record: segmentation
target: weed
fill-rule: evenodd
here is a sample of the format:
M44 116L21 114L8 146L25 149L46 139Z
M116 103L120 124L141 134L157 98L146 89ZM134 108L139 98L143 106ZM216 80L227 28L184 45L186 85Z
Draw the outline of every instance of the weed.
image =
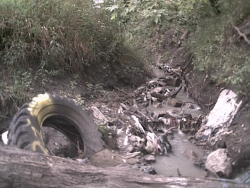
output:
M74 79L74 81L70 81L70 85L72 90L73 90L77 87L77 83Z
M74 99L77 104L83 107L84 107L85 103L85 102L84 98L80 95L79 94L75 96Z
M114 64L124 64L123 51L128 49L124 44L124 38L121 34L120 26L115 22L109 19L109 13L103 9L94 8L94 1L70 0L66 0L60 3L56 0L42 0L38 1L28 0L2 0L0 3L0 54L4 64L12 68L20 67L26 69L31 66L38 66L43 75L45 73L51 76L61 76L67 73L71 73L79 75L79 79L82 79L83 75L87 75L92 67L96 67L104 65L109 65L115 68ZM142 63L137 60L137 64Z
M32 77L31 70L32 72L31 68L30 70L24 72L20 71L21 70L15 72L13 76L13 92L17 94L23 93L28 91L32 90L31 85L32 81Z

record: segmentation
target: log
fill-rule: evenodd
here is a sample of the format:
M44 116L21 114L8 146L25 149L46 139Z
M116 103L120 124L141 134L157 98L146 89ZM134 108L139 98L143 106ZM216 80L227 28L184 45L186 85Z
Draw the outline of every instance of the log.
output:
M187 178L185 177L166 177L158 175L152 175L146 174L128 167L122 167L102 168L80 163L71 159L68 159L55 156L50 156L19 149L17 148L6 146L0 146L0 187L36 188L37 187L89 187L93 188L98 187L98 188L105 187L139 187L137 188L146 187L179 187L177 188L187 187L246 187L246 185L239 185L230 180L212 179Z

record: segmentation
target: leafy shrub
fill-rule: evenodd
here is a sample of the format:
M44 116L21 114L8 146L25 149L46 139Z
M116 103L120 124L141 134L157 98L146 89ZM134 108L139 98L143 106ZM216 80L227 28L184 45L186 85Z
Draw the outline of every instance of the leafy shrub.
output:
M153 32L153 37L157 39L156 50L160 51L164 38L157 34L164 35L164 31L174 27L177 30L189 30L189 40L184 45L189 48L195 56L194 63L196 70L206 74L211 73L212 78L219 83L227 84L235 88L240 92L244 92L250 89L250 84L248 81L248 76L250 71L249 62L250 53L246 45L239 45L239 43L244 43L244 41L239 39L238 35L233 26L241 23L250 13L250 0L241 0L237 1L233 0L177 0L173 1L159 0L154 1L146 0L136 1L138 0L132 0L127 3L122 3L125 1L110 1L106 9L111 12L111 18L117 21L119 24L124 25L124 30L131 42L135 42L139 45L146 41L148 47L153 48L149 42Z
M37 1L31 0L2 0L0 3L0 54L2 59L2 63L9 66L23 68L27 68L33 65L37 65L51 75L60 75L66 72L76 73L80 75L87 74L89 68L101 66L105 64L124 64L127 60L127 56L123 56L123 51L131 50L124 45L124 40L120 33L120 29L115 22L111 21L108 12L94 7L93 1L71 0L65 0L61 1L55 0L41 0ZM138 59L131 56L129 62L134 66L141 63Z
M211 72L213 79L217 81L217 83L224 83L234 88L239 92L244 93L250 89L250 85L248 81L248 76L250 72L249 59L250 54L248 48L243 40L239 40L238 33L234 30L233 26L241 23L250 13L250 2L246 0L238 1L231 0L227 1L217 0L217 6L219 13L214 11L211 7L210 1L202 1L196 0L196 2L207 6L196 6L196 8L191 10L192 14L200 12L204 9L208 10L204 16L204 12L195 18L195 24L196 22L195 28L191 28L192 33L188 43L196 57L195 61L196 69L200 71Z

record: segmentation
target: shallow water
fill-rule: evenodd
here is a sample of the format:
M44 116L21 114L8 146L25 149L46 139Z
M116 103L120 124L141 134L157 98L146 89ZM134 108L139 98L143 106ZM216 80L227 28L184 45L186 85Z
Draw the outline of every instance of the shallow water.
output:
M186 176L193 177L201 178L205 176L205 172L201 168L194 166L194 161L191 160L186 157L184 153L186 149L192 149L196 154L198 158L202 156L203 154L202 150L201 150L196 146L190 143L186 135L179 131L178 132L174 134L174 138L169 140L172 146L172 151L174 151L168 155L170 156L156 156L156 163L152 165L157 173L158 174L166 176L176 176L178 175L177 171L177 167L182 176Z
M203 114L200 107L195 103L195 101L187 96L187 93L182 90L181 90L175 98L175 99L180 100L184 102L182 107L173 107L168 105L166 100L162 103L162 107L158 108L153 107L153 105L151 105L145 110L150 113L159 113L166 112L166 111L174 113L176 116L182 114L191 114L193 118L198 116L202 114ZM190 107L191 105L192 107L192 108Z
M193 161L187 158L184 153L186 149L191 149L194 151L198 158L203 155L203 151L195 145L189 142L187 135L186 135L180 131L176 131L172 139L169 137L170 144L171 142L173 152L168 155L170 156L156 156L156 163L152 165L157 173L158 174L166 176L178 176L177 169L178 169L182 176L185 176L201 178L205 176L205 171L200 168L195 166ZM175 116L181 116L181 114L191 114L193 118L203 114L200 108L195 102L195 101L187 96L187 93L181 90L175 98L184 102L183 106L181 108L173 107L169 106L166 101L162 103L162 107L155 108L153 105L147 107L146 111L150 113L156 113L161 114L165 112L169 112Z

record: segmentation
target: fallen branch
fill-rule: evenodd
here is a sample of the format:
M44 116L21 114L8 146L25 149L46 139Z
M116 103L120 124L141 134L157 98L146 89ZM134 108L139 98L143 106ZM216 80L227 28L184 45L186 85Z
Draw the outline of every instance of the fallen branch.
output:
M245 41L249 44L250 44L250 41L245 34L241 32L239 28L234 25L233 26L241 37L243 37Z
M11 118L3 115L0 115L1 118L5 118L9 119Z
M175 91L169 93L168 96L169 98L173 98L176 97L176 96L180 91L182 89L183 85L181 85L177 90L173 90Z

